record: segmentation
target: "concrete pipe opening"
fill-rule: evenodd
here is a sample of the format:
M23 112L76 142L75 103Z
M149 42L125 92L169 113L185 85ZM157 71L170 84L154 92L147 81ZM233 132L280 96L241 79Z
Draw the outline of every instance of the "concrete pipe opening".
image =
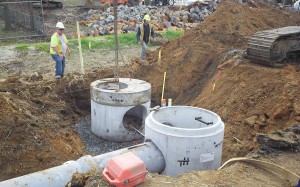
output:
M163 174L174 176L193 170L205 170L216 169L221 165L222 151L222 147L224 135L224 124L218 115L210 111L200 108L185 106L176 106L172 107L165 107L153 112L146 118L145 127L145 139L150 140L157 145L157 146L161 151L166 161L166 167Z
M142 131L144 127L145 121L147 114L147 110L144 106L140 105L139 105L137 106L136 106L126 112L123 118L123 125L126 130L130 131L134 131L139 130L137 131Z

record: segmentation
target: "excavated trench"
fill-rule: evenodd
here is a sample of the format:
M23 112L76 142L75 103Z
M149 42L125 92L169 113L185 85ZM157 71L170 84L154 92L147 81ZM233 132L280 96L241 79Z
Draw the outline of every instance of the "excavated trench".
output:
M197 106L211 110L220 115L225 124L225 134L223 152L223 161L236 156L244 156L257 148L257 144L254 138L258 132L267 133L274 130L281 129L299 120L299 74L291 67L276 69L267 68L252 64L246 60L235 56L226 59L223 66L220 81L216 77L216 66L228 50L245 48L247 38L257 31L276 26L280 27L295 24L300 24L300 20L298 15L268 7L253 8L235 3L226 3L217 10L213 15L209 17L197 28L186 32L183 37L162 47L162 64L156 64L158 51L149 54L149 66L136 64L132 66L133 77L147 81L152 84L152 106L159 104L164 70L167 71L166 92L166 97L173 99L175 106L179 104ZM59 165L67 160L76 159L91 152L102 153L103 149L95 149L106 145L108 151L119 147L97 142L99 139L91 140L92 135L89 130L90 114L90 83L96 80L113 76L113 70L104 70L90 73L83 76L77 75L70 75L60 80L24 79L28 84L21 83L18 77L11 77L0 83L0 135L2 142L0 146L1 180L7 179ZM88 142L95 142L89 149L85 148ZM124 70L121 74L125 77L129 74ZM216 82L215 92L211 89ZM272 19L277 16L281 19Z

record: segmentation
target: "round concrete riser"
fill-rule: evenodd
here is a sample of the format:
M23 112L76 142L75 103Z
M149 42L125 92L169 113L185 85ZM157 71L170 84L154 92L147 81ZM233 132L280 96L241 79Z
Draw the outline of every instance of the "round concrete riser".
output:
M143 123L141 128L137 130L143 131L142 130L144 126L145 117L149 114L149 110L151 98L151 85L144 81L135 79L123 78L119 78L119 89L120 90L116 89L116 84L110 79L97 80L91 84L91 131L96 135L104 139L117 142L130 141L136 139L142 138L142 136L138 133L132 129L130 130L126 129L123 124L123 119L125 115L130 115L142 119Z
M134 116L141 117L144 123L146 117L148 114L148 110L150 106L150 102L138 106L136 111L133 108L137 106L125 106L121 107L113 106L101 105L97 103L92 100L91 103L91 109L92 114L91 119L91 131L100 138L112 141L121 142L125 141L129 141L142 138L142 136L135 131L130 131L124 128L123 123L123 117L130 109L133 109L130 114ZM143 110L137 110L141 108Z
M173 107L164 107L155 112L151 112L149 116L146 118L145 133L145 139L150 140L159 148L164 156L166 163L166 168L162 174L174 176L182 174L182 173L194 170L210 170L219 168L221 164L222 152L222 147L224 136L224 124L218 115L210 111L204 109L184 106L175 106ZM212 123L208 125L199 121Z

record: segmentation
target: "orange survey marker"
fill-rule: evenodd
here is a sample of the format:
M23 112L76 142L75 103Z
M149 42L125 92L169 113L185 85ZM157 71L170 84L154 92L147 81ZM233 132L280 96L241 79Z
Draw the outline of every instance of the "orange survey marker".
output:
M146 177L147 173L146 167L144 162L132 152L129 152L122 155L113 158L109 161L104 170L102 173L104 177L110 184L111 185L118 187L132 187L144 182Z

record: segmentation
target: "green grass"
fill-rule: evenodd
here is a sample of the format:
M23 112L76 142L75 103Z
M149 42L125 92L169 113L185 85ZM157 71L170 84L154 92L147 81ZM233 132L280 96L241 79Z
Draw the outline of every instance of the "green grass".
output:
M15 48L20 51L25 50L30 46L30 44L22 43L18 44L17 44Z
M45 52L48 52L50 49L50 44L48 43L38 43L33 45L35 46L37 50Z
M162 33L165 37L167 40L173 40L183 35L184 33L184 31L182 30L180 31L167 31Z
M89 42L91 42L91 48L94 49L98 48L99 49L110 49L114 48L115 43L114 39L114 35L109 35L105 36L82 38L81 40L81 44L83 49L89 49ZM118 35L119 45L119 47L123 48L126 47L130 47L136 45L137 45L136 37L135 33L130 33L126 34L122 34ZM77 45L77 39L71 39L70 41L70 45L75 44Z
M108 35L104 36L92 37L82 38L81 41L82 49L85 50L89 50L89 44L91 41L91 49L113 49L115 44L114 37L114 35ZM118 35L119 45L120 48L126 48L131 47L138 46L136 38L136 33L128 33L124 34L120 34ZM30 45L34 46L37 50L45 52L49 52L49 42L42 42L44 43L40 43L30 44L24 43L16 44L16 49L19 50L23 50L27 49ZM168 40L173 40L181 36L184 32L185 31L168 31L160 33ZM69 39L69 47L72 49L77 49L78 43L78 42L77 38L71 38L73 39ZM150 46L152 46L151 43Z
M82 49L89 49L89 42L91 42L91 48L94 49L98 48L101 49L110 49L114 48L114 35L107 35L105 36L94 37L82 38L81 41ZM119 47L123 48L135 46L138 46L136 38L136 33L129 33L125 34L119 34L118 37L119 43ZM185 31L169 31L161 33L167 40L173 40L181 36L184 32ZM77 39L71 39L70 42L70 47L75 46L78 44Z
M24 43L18 43L20 44L16 44L15 49L19 51L23 51L27 49L27 48L31 46L35 47L38 51L42 51L47 52L49 51L49 43L38 43L34 44Z

